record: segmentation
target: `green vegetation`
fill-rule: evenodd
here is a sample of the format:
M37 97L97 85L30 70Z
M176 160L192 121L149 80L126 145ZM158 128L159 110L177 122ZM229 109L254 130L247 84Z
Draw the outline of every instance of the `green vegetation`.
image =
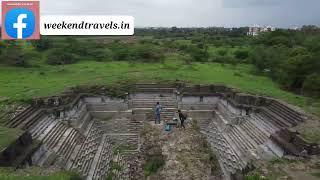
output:
M21 134L22 136L22 131L18 129L3 127L0 126L0 150L4 150L2 149L5 148L18 138Z
M69 87L86 84L93 85L97 84L112 85L129 82L146 81L172 81L178 79L193 84L201 83L205 84L218 83L224 84L247 92L275 97L301 107L308 111L320 116L320 102L319 98L320 86L320 53L320 32L318 28L311 26L306 26L300 31L280 30L270 33L266 33L254 38L246 36L247 28L235 28L231 30L222 28L201 28L197 29L187 28L182 29L176 28L160 29L156 30L138 29L134 40L128 41L124 38L84 37L80 38L68 37L42 37L41 41L22 42L4 41L0 42L0 82L3 86L0 90L0 98L10 98L10 101L16 101L27 100L36 96L46 96L60 93Z
M148 157L146 164L144 166L144 171L145 177L147 177L157 172L159 168L160 169L163 165L164 167L165 162L163 156L161 155L154 155L150 157Z
M40 168L35 167L31 168L25 169L22 171L14 171L13 168L0 168L0 179L3 180L81 180L82 178L77 174L73 172L63 171L56 172L54 173L50 173L47 175L40 175L41 172L46 170L44 170Z
M245 176L245 180L266 180L269 179L262 176L258 173L252 173L254 174L247 175Z
M317 173L311 173L311 175L316 177L320 178L320 172L315 172Z
M141 63L119 62L106 62L82 61L76 64L60 66L41 65L41 67L29 68L21 68L5 66L0 67L0 83L3 85L0 91L1 96L10 98L11 101L15 101L28 99L32 97L53 95L63 92L66 88L86 84L92 85L99 84L104 84L109 85L121 82L154 81L174 80L179 79L194 84L200 83L204 84L219 83L234 87L246 92L265 95L279 98L296 105L303 107L307 110L319 115L320 113L320 106L312 107L319 101L293 94L282 90L271 80L266 77L254 75L251 72L255 69L250 65L242 64L235 67L231 65L223 65L216 63L193 63L189 65L177 60L181 56L176 54L168 54L165 63Z
M108 172L108 174L106 178L106 180L111 180L115 179L115 176L114 171L122 171L123 169L123 168L119 163L112 161L109 163L111 164L110 168Z

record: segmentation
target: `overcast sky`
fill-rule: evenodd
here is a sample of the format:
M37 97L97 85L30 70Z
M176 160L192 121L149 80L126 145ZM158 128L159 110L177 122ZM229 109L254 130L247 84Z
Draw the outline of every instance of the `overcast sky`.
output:
M41 4L41 12L43 15L58 14L77 14L81 15L92 14L115 15L131 15L135 17L135 25L141 27L154 26L169 27L173 26L184 27L192 27L199 26L203 27L214 26L223 26L228 27L249 26L254 24L265 25L270 25L280 27L288 27L299 26L307 24L311 24L320 25L320 0L44 0L40 2Z

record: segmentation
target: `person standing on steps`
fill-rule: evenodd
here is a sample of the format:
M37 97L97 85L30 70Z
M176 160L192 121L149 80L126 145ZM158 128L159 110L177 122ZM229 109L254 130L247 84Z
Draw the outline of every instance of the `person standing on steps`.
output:
M162 107L158 101L155 108L155 117L156 115L155 120L155 124L158 124L156 123L160 124L160 117L162 109Z
M179 118L181 122L181 128L182 126L185 130L184 121L186 120L186 116L180 111L182 110L178 110Z

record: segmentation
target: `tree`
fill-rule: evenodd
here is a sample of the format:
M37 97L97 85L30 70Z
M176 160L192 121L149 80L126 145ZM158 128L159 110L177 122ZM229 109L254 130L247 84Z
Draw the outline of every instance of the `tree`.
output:
M303 84L303 94L310 96L316 97L320 97L320 74L318 73L314 73L308 76L307 77Z
M235 58L242 60L244 60L248 58L249 54L250 53L246 50L239 50L239 49L235 51L234 54Z
M1 56L1 61L6 64L9 65L21 67L26 67L30 64L28 64L28 60L25 56L25 54L23 50L21 45L16 43L15 41L8 41L4 43L6 43L6 47L4 48L3 48Z

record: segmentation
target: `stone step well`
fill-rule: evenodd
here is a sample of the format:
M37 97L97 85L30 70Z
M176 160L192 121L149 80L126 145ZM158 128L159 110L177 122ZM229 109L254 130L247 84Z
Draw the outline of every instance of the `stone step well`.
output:
M53 149L57 144L62 136L68 128L67 126L60 122L57 122L56 124L47 134L42 140L42 142L46 145L48 149Z
M6 123L6 126L14 128L16 127L28 117L33 114L33 113L37 111L37 108L35 108L31 106L28 107L28 108L21 112L12 119Z
M110 167L110 163L113 157L113 153L112 148L111 141L105 134L103 137L100 154L97 160L95 167L92 168L87 179L91 179L100 180L105 179Z
M26 112L24 116L20 116L17 118L15 118L8 123L7 126L11 128L19 128L25 130L29 129L30 127L34 125L44 116L44 112L40 109L33 109L30 111Z
M271 121L268 120L268 118L264 117L262 114L258 113L259 114L256 113L252 114L250 118L253 119L251 120L260 126L257 126L262 128L270 134L270 135L275 133L276 132L280 130L280 128Z
M271 122L275 125L280 128L285 128L293 126L288 122L279 117L275 114L266 108L262 108L261 115L265 117L265 119L269 120Z
M272 106L276 107L280 110L284 111L285 112L289 115L293 117L296 117L298 121L302 122L304 121L301 114L298 112L283 104L277 101L273 101L270 106Z
M100 144L102 140L103 131L98 128L97 127L98 122L93 122L92 126L91 126L87 136L85 140L79 149L74 158L75 159L71 159L71 164L70 169L78 171L83 177L87 177L93 162L95 156Z
M303 122L303 117L302 119L301 115L285 106L279 103L273 102L271 105L267 106L268 109L290 123L294 126L295 126L299 123Z
M217 153L219 160L223 166L222 168L223 168L229 173L234 173L238 170L241 170L245 168L247 163L245 159L241 154L241 152L233 145L229 143L230 139L228 142L226 135L225 137L218 129L214 122L212 122L207 128L205 131L201 131L207 136L208 141L211 145L211 148Z
M45 116L40 122L33 127L30 128L29 131L31 134L33 138L34 139L38 138L38 137L44 133L44 132L49 126L50 125L55 121L54 119L48 116Z
M56 146L54 150L57 154L58 155L64 158L64 163L68 162L69 159L76 146L82 142L80 133L74 129L73 128L69 128L63 135L58 145Z
M260 130L255 124L250 121L250 119L246 119L240 126L241 129L253 140L258 144L262 144L266 142L268 138L268 136L265 132L265 131Z

